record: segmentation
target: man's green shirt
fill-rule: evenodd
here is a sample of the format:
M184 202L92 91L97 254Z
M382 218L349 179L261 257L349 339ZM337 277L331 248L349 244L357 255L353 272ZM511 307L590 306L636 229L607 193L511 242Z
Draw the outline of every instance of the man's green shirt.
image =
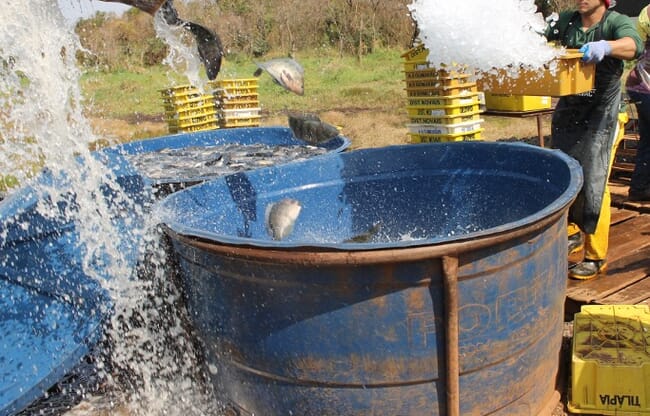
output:
M603 39L606 40L616 40L625 37L631 37L636 43L636 58L640 55L644 48L644 44L637 31L634 22L626 15L613 11L609 11L607 18L585 31L581 30L580 25L580 18L576 11L565 11L560 14L558 22L551 26L547 27L546 36L549 41L558 41L564 46L571 49L578 49L586 43ZM601 38L596 38L599 32L601 33Z

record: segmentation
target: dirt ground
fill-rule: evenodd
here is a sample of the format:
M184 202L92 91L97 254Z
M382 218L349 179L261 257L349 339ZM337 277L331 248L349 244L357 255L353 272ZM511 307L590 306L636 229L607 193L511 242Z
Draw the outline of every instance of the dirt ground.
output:
M361 148L390 146L410 143L407 125L409 121L405 111L401 108L388 110L351 108L324 111L317 113L322 120L340 128L343 135L351 140L351 150ZM168 134L168 128L162 116L135 116L126 120L119 119L91 118L91 124L98 137L99 145L110 145L120 142L155 137ZM482 126L483 130L481 138L487 140L526 138L535 138L538 134L536 120L532 118L520 119L511 119L502 117L484 116ZM288 126L287 112L272 114L262 112L261 126ZM542 134L546 135L550 134L550 116L543 116L541 128Z

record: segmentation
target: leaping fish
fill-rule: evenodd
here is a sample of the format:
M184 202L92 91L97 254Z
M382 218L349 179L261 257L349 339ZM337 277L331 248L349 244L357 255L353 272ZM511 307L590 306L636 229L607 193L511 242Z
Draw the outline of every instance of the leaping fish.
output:
M265 221L268 233L275 240L281 240L288 236L293 230L295 222L299 215L302 207L299 201L290 198L286 198L277 202L271 203L266 207L265 214Z
M287 90L301 96L304 95L304 69L298 62L291 58L277 58L262 62L255 62L258 68L254 73L254 76L259 77L265 71L273 78L274 82L281 86Z
M205 67L207 76L210 80L214 80L217 76L221 68L223 53L223 47L220 39L218 35L212 31L196 23L180 19L173 5L173 0L100 0L106 2L113 2L125 4L143 11L153 16L157 13L161 13L163 18L168 25L175 26L180 26L192 33L196 41L199 55L202 62Z

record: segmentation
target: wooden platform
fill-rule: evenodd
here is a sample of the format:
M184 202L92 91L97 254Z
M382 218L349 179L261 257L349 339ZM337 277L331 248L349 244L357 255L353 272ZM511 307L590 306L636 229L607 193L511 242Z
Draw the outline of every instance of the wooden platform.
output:
M608 270L606 274L591 280L583 281L569 279L567 292L566 313L570 316L579 311L580 306L584 304L650 304L650 203L635 203L627 201L629 179L613 177L610 181L610 190L612 194L612 224L610 235L608 258ZM569 261L577 261L581 259L582 253L577 253L571 257Z

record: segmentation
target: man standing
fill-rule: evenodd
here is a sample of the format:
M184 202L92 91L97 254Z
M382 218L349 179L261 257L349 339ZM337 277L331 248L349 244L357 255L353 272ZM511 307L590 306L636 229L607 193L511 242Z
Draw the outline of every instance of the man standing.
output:
M610 196L607 184L613 157L614 144L617 134L618 118L621 96L621 80L624 65L623 61L637 58L643 50L643 44L632 21L628 16L609 10L610 0L576 0L576 11L565 11L560 14L558 22L549 26L546 33L548 41L557 41L563 46L583 52L583 61L596 64L595 87L590 93L561 97L553 114L551 146L561 150L578 160L583 169L584 184L569 212L569 252L577 251L584 245L585 253L583 261L570 267L568 276L578 279L590 279L605 271L610 223Z

